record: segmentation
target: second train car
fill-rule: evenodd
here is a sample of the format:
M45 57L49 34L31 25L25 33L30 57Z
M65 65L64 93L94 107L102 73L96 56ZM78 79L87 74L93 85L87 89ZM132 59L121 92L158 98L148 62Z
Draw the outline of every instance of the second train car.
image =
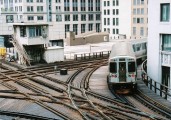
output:
M146 46L146 40L142 39L143 40L135 40L119 41L115 43L112 47L111 53L109 59L109 73L107 79L108 79L108 83L115 91L117 93L125 94L134 92L136 89L137 83L136 85L137 73L137 59L145 59L147 51Z

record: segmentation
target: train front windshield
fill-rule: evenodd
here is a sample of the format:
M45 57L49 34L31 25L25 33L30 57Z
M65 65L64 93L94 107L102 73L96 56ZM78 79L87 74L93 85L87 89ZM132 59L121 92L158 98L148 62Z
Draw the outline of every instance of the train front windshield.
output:
M112 73L116 73L117 71L117 66L116 62L110 62L110 72Z
M135 72L135 62L128 62L128 72Z

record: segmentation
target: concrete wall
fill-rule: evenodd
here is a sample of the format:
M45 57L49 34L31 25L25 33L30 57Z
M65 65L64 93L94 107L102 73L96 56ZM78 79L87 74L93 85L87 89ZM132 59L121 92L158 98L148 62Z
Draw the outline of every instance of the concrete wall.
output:
M148 48L147 57L148 55L147 62L147 71L149 76L153 79L159 82L161 82L161 48L161 43L160 34L171 34L171 18L169 22L160 22L160 4L163 3L170 3L171 6L171 1L169 0L149 0L149 4L148 9L149 7L149 12L148 16L149 20L148 27L149 25L148 44ZM170 15L171 17L171 12L170 11Z
M95 43L104 42L108 42L109 40L109 34L107 33L99 33L91 32L88 34L86 34L86 33L81 36L76 37L74 33L75 32L68 32L67 35L66 42L68 46L83 45L87 44L88 43Z

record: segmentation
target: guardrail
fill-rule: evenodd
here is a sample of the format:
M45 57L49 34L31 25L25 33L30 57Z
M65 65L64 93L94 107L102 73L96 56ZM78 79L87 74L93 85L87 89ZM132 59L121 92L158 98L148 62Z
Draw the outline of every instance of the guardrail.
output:
M168 87L150 78L147 73L147 60L145 60L142 64L141 69L142 67L142 79L147 86L156 93L159 93L160 96L165 98L166 99L169 97L167 96L171 97L171 88Z

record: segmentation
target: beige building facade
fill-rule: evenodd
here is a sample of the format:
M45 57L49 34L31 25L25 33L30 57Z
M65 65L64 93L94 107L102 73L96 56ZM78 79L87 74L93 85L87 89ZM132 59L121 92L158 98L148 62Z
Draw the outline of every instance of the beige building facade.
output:
M148 33L148 0L132 0L132 5L130 6L132 6L131 10L132 8L131 21L131 37L134 38L139 39L137 38L142 38L147 37Z

